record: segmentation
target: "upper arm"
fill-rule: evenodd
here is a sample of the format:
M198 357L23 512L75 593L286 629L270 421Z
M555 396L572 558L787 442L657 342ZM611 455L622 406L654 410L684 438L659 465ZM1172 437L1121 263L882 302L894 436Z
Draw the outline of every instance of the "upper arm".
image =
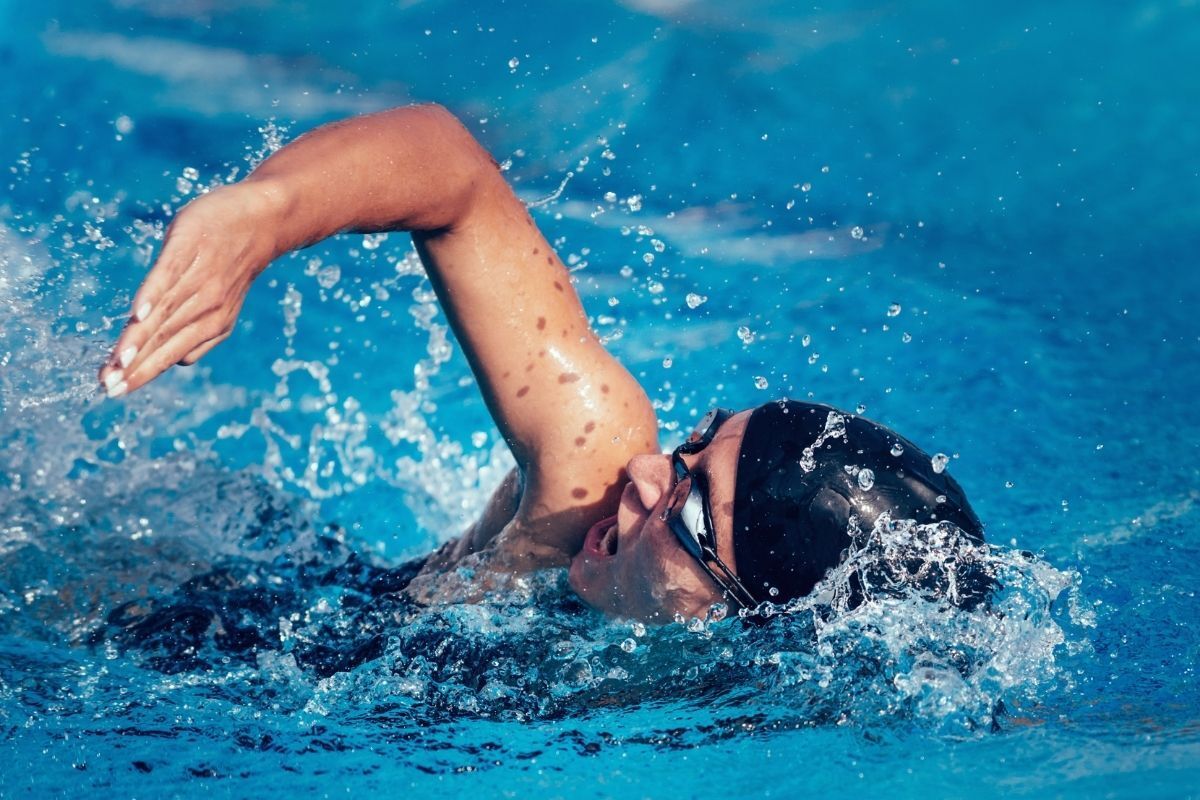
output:
M449 320L473 370L490 411L525 474L525 488L516 520L526 533L572 554L588 525L600 514L615 508L624 466L632 455L657 451L657 426L651 405L638 382L598 341L563 264L491 161L482 159L463 213L446 229L414 234L414 239Z

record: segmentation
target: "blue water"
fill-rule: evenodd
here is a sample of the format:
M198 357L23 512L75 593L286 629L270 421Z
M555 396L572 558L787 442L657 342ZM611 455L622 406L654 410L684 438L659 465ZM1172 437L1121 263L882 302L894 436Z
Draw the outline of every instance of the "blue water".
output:
M1199 606L1193 581L1200 545L1200 272L1200 8L1191 2L957 4L690 2L293 4L207 0L0 3L0 652L0 796L342 796L353 793L631 797L866 795L896 796L1185 797L1200 794ZM194 369L178 371L126 402L100 401L93 380L173 210L213 184L234 179L281 143L323 121L422 99L454 109L500 159L573 274L596 329L642 381L660 410L665 446L714 402L745 407L784 393L864 412L944 454L987 527L1002 614L948 610L909 591L850 611L818 600L760 630L694 620L652 631L584 612L552 573L493 603L421 612L370 594L339 566L396 564L461 531L510 463L404 236L344 236L278 262L253 289L235 336ZM148 606L228 615L187 644L130 635L110 620ZM377 656L337 672L338 653Z

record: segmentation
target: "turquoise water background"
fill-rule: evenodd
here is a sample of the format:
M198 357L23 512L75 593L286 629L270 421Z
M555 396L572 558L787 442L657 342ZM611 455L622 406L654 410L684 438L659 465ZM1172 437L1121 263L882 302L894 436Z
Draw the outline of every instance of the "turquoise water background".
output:
M0 3L0 564L0 796L257 796L266 792L645 797L868 795L900 796L1187 797L1200 793L1199 607L1193 578L1200 551L1200 104L1200 7L1195 2L830 4L656 0L479 4L447 1L345 4L217 0ZM346 236L280 261L253 289L237 333L196 368L178 371L128 402L101 402L93 379L172 211L209 185L235 178L278 144L326 120L415 101L438 101L456 112L497 157L569 267L596 329L642 381L661 412L664 446L715 402L742 408L782 394L856 408L946 455L1016 580L1004 635L968 615L945 617L904 602L831 627L814 649L804 627L754 635L721 627L648 631L519 602L478 610L461 608L388 631L385 658L324 680L296 666L285 643L247 662L224 662L214 645L206 668L171 673L93 633L122 602L161 595L221 564L260 565L267 584L291 582L297 560L326 558L316 532L335 522L348 548L384 562L419 554L463 528L510 462L403 237ZM928 665L991 636L1001 642L965 683ZM340 597L305 583L292 599L317 614ZM545 639L544 665L513 653Z

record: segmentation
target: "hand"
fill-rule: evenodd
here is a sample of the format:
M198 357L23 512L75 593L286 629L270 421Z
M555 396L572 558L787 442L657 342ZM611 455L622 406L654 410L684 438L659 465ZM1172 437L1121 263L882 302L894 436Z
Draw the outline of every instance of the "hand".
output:
M279 195L265 185L248 182L216 189L188 204L170 224L160 255L134 298L132 317L98 376L109 397L116 397L140 388L175 364L191 365L229 336L251 283L280 252L277 247Z

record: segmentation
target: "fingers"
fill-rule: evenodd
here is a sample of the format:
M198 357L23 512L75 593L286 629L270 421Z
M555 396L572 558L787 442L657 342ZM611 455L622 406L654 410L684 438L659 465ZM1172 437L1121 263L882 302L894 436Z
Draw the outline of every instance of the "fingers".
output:
M210 327L202 322L186 326L172 337L147 349L145 358L137 359L129 371L123 372L116 386L123 386L122 391L116 394L112 388L108 390L110 396L117 396L121 393L134 391L152 380L175 364L183 362L193 353L199 351L198 358L228 336L227 333L214 337L209 333Z
M231 327L225 322L228 318L204 291L186 291L173 293L186 295L181 303L174 296L152 311L144 321L131 320L120 338L109 363L101 370L100 378L109 397L114 398L139 388L176 363L192 364L229 335Z
M182 365L189 366L194 364L207 353L219 344L227 339L231 335L227 332L212 339L191 351L178 362Z

